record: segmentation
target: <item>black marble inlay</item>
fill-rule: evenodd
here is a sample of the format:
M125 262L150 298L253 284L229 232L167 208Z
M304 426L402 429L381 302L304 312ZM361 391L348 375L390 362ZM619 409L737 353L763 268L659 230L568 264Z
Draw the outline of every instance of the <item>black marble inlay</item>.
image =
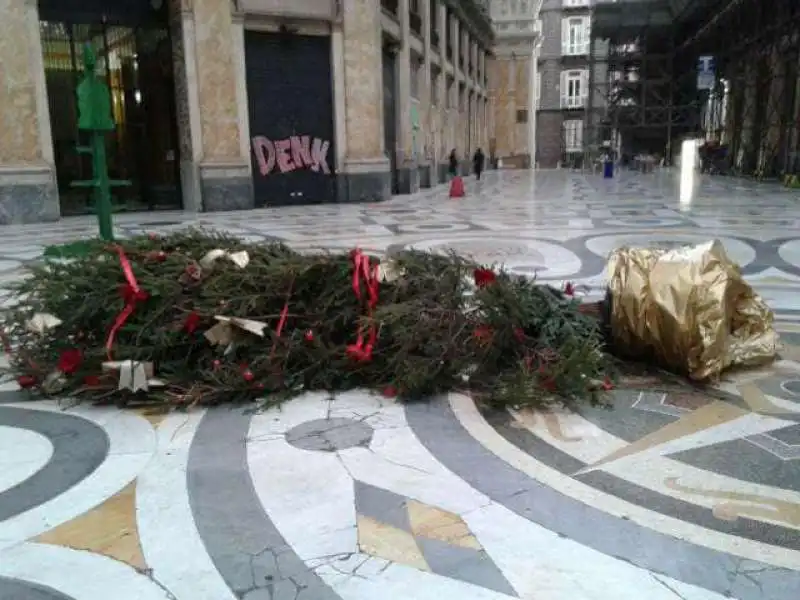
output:
M53 444L53 453L47 464L27 479L0 493L0 522L32 509L56 497L79 483L97 469L105 459L109 450L109 440L104 430L96 424L82 418L63 413L20 408L0 405L0 425L33 431L47 438Z
M25 581L3 577L0 577L0 600L73 600L73 598L51 588Z
M420 187L419 176L419 170L415 167L401 167L397 171L398 190L400 194L413 194L419 191Z
M389 171L375 171L377 172L353 173L340 173L336 175L337 199L338 203L365 203L380 202L391 198L391 175Z
M10 225L57 221L60 216L58 193L55 183L49 183L43 184L12 184L0 185L0 225Z
M210 212L245 210L255 208L252 178L245 176L239 177L213 178L201 178L200 185L203 211Z

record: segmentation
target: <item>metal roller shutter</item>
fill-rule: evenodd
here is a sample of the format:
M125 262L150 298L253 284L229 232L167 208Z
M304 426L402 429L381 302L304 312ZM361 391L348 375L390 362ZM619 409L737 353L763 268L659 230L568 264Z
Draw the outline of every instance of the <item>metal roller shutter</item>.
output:
M292 205L336 202L333 102L330 37L245 31L245 52L255 199L256 206Z

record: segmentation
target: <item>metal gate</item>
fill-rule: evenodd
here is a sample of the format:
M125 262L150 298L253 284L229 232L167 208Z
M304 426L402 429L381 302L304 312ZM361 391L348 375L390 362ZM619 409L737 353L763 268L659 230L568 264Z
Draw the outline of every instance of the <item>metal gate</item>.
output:
M330 37L245 31L245 50L255 202L256 206L294 205L336 202L333 102Z
M82 57L85 44L91 44L96 51L98 68L110 90L112 115L116 128L109 137L107 150L111 178L132 181L131 187L115 189L115 205L131 210L181 208L181 203L176 106L172 50L166 8L154 9L150 3L134 0L124 0L110 7L97 0L43 0L40 4L40 30L57 176L62 214L78 214L93 211L92 191L73 186L73 182L91 178L91 158L77 152L77 147L86 144L85 134L77 130L76 88L82 75Z

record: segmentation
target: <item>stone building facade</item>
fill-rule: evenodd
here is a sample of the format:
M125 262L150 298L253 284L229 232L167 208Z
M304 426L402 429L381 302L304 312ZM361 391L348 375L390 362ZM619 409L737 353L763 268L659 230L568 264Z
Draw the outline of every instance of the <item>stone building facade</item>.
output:
M539 92L537 132L538 164L543 167L576 166L582 163L586 144L591 141L587 125L587 109L603 114L606 102L605 91L607 45L599 41L591 42L591 0L543 0L540 13L541 49L539 55ZM594 46L594 60L589 59ZM593 94L590 104L589 93Z
M580 164L591 135L587 126L587 110L603 115L606 102L605 89L607 46L595 39L594 59L590 60L591 44L591 0L493 0L491 15L496 36L495 54L490 72L490 92L496 155L507 166L522 167L530 164L530 154L535 151L537 165L544 168Z
M177 208L193 211L215 211L312 202L353 202L382 200L394 193L407 193L443 180L448 152L454 148L466 167L471 152L489 141L487 72L493 37L485 0L117 0L0 0L0 69L5 85L0 87L0 224L52 221L64 215L91 211L92 195L78 184L92 176L80 151L86 135L78 130L74 91L80 76L80 58L85 42L96 46L101 74L110 86L116 130L109 138L108 151L112 178L128 181L114 192L130 210Z
M505 167L524 167L529 166L536 123L532 121L537 109L537 78L534 66L534 58L541 40L538 17L541 0L493 0L491 8L492 21L495 32L495 50L489 74L489 88L494 136L491 145L492 154L501 161Z

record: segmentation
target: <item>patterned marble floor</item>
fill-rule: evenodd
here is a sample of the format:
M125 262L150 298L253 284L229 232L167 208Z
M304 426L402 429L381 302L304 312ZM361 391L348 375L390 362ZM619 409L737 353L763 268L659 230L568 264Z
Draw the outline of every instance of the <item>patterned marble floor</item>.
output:
M584 284L592 296L602 291L604 256L620 244L676 244L720 238L750 280L775 308L787 350L775 367L725 380L715 395L666 388L646 379L629 381L615 392L613 411L482 413L468 397L454 394L408 407L371 394L308 395L267 413L214 410L164 416L80 406L65 409L52 402L29 402L11 382L0 386L0 600L393 600L397 599L666 600L795 600L800 590L800 260L800 195L781 188L714 178L697 184L690 201L680 202L674 172L623 176L612 181L565 171L489 173L483 182L468 181L468 197L451 201L443 188L377 205L300 207L192 217L177 213L119 216L119 234L176 229L191 223L225 229L253 240L283 239L297 248L365 249L380 254L404 247L453 249L559 284L566 280ZM38 258L44 245L92 235L95 224L88 218L48 225L0 229L0 284L19 277L22 263Z

